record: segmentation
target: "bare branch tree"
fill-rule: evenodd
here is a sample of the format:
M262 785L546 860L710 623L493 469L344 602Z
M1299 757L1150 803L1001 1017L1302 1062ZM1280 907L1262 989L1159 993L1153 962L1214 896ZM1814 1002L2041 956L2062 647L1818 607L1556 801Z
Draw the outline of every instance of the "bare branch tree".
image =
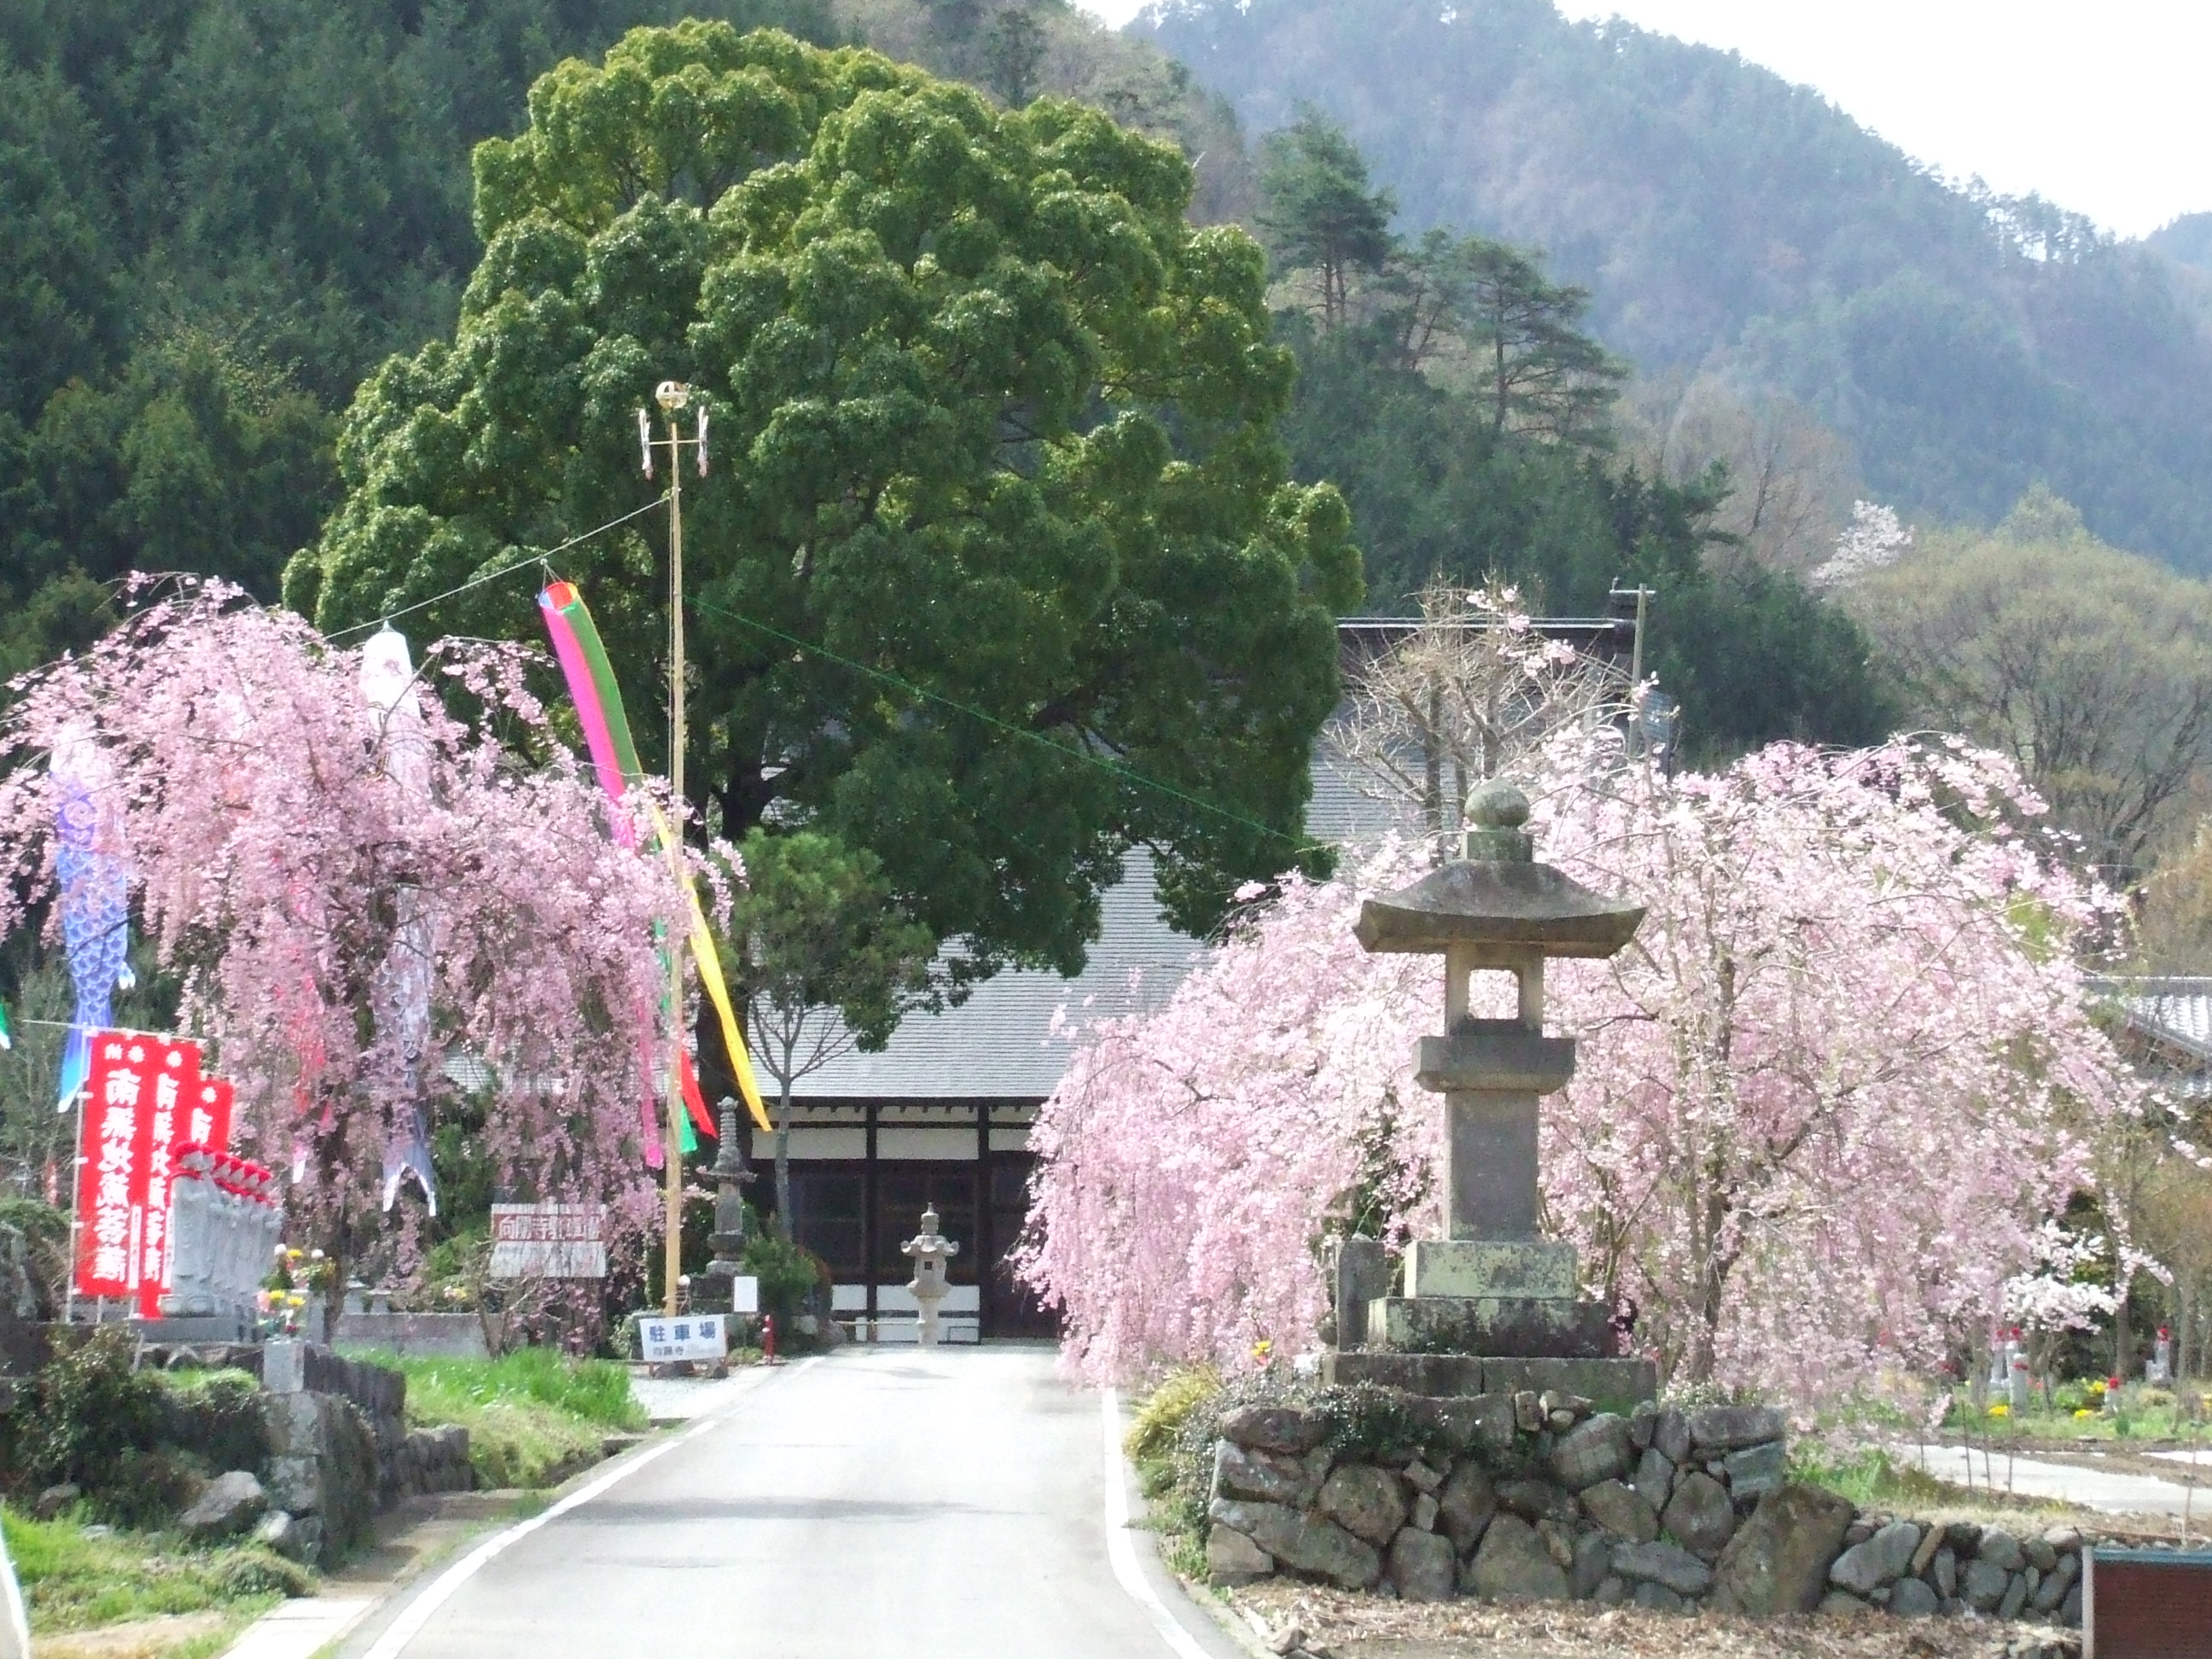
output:
M1433 582L1421 593L1422 619L1412 632L1355 674L1346 709L1332 736L1355 790L1414 814L1442 856L1448 856L1470 790L1481 781L1497 775L1560 730L1612 721L1626 713L1630 689L1620 671L1565 641L1545 638L1522 607L1517 591L1492 579L1476 591Z

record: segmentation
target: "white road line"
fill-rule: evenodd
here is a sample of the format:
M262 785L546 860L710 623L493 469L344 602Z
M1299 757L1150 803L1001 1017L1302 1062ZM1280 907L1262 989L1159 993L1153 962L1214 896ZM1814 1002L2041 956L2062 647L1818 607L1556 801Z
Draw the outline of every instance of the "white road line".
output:
M1212 1659L1176 1620L1141 1573L1130 1534L1130 1517L1121 1441L1121 1431L1117 1390L1108 1389L1102 1395L1104 1461L1104 1522L1109 1557L1115 1579L1128 1595L1140 1605L1169 1648L1181 1659Z
M654 1446L633 1453L621 1466L566 1497L540 1514L495 1534L441 1575L427 1589L413 1600L364 1655L362 1659L399 1659L399 1656L443 1604L489 1562L531 1533L599 1496L660 1457L715 1426L737 1401L702 1416L689 1429ZM819 1363L820 1355L802 1361L783 1374L794 1375ZM764 1367L759 1374L763 1382L772 1374Z

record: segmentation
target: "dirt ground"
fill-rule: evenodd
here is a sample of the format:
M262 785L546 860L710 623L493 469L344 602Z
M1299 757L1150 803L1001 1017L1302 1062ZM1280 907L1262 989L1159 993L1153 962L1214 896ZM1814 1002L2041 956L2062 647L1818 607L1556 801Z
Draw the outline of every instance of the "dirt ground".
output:
M1259 1613L1272 1635L1293 1624L1304 1632L1305 1651L1340 1659L2004 1659L2022 1636L2049 1642L2063 1635L2045 1626L1946 1620L1905 1620L1879 1615L1753 1620L1708 1613L1684 1615L1566 1602L1504 1606L1470 1600L1431 1604L1407 1604L1299 1585L1267 1583L1231 1593L1233 1608Z
M234 1616L219 1609L118 1623L92 1630L41 1635L33 1642L34 1659L160 1659L190 1641L222 1631L234 1621Z

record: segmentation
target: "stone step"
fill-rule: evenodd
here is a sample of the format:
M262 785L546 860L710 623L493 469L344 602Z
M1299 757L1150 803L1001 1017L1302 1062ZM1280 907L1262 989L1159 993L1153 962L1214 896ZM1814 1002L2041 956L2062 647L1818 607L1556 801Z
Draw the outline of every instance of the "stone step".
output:
M1657 1398L1656 1367L1650 1360L1629 1358L1542 1358L1465 1354L1392 1352L1364 1350L1323 1352L1321 1377L1326 1386L1374 1385L1437 1397L1467 1398L1483 1395L1551 1391L1579 1395L1595 1401L1602 1409L1626 1413L1638 1402Z
M1611 1310L1604 1304L1559 1297L1395 1297L1377 1298L1370 1304L1364 1328L1369 1346L1402 1352L1513 1355L1558 1358L1608 1358L1616 1352L1616 1337L1610 1323Z

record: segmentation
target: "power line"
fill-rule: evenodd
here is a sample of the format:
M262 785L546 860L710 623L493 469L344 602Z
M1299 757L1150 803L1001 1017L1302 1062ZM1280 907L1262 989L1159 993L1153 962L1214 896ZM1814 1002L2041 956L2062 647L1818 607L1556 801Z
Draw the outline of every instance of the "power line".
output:
M665 493L634 510L540 553L531 553L508 564L484 572L447 591L388 612L373 621L326 632L324 638L333 641L386 626L396 619L433 606L498 579L546 563L553 556L577 546L664 505L670 497Z
M821 645L792 635L765 623L694 599L691 603L700 611L732 621L797 648L968 716L981 723L1046 748L1060 756L1103 769L1128 781L1283 842L1299 853L1320 848L1322 844L1302 839L1139 772L1121 763L1085 750L917 684L897 675L844 656Z

